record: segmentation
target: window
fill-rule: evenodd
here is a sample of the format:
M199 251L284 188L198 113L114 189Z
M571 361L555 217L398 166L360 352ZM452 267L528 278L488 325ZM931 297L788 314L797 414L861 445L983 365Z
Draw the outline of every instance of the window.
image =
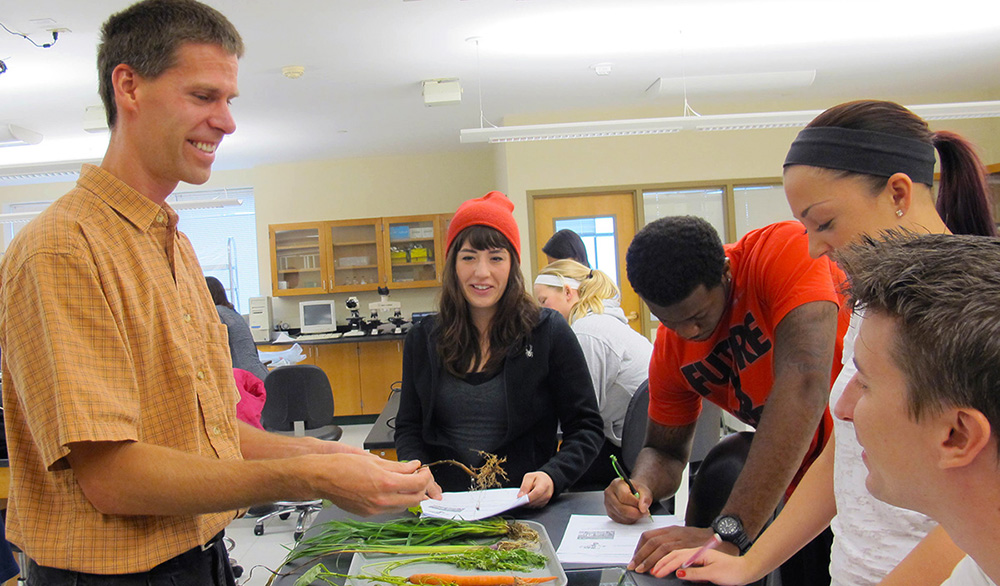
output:
M766 184L762 185L753 185L733 186L734 198L736 237L741 238L749 231L774 223L794 219L785 197L783 185L779 184Z
M723 199L724 187L709 187L705 188L687 188L648 190L643 192L644 218L646 225L660 218L671 216L688 215L698 216L706 220L715 228L721 239L725 242L727 232L725 224Z
M193 191L173 194L167 199L168 204L190 205L190 202L202 202L214 200L240 200L242 204L223 207L178 209L179 228L191 241L205 275L217 277L226 288L228 297L238 313L247 313L249 309L249 297L258 296L260 291L258 266L255 209L252 187L234 189Z
M260 294L258 265L255 208L252 188L192 191L172 194L167 200L171 205L178 204L179 229L189 237L204 272L207 276L215 276L224 284L230 301L241 314L247 312L249 307L248 298ZM39 213L52 202L11 203L7 208L6 213ZM2 223L4 250L16 234L28 222L26 220ZM209 207L200 204L210 200L239 200L241 204L222 207ZM182 207L193 203L196 207L189 210Z
M568 229L577 233L583 241L591 267L605 273L618 285L617 254L617 246L615 232L615 219L613 215L608 217L588 217L569 219L555 219L555 231Z

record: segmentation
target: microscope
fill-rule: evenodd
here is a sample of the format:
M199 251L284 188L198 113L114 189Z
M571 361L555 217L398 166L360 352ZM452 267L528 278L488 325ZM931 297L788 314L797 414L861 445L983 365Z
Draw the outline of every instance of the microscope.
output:
M401 313L401 303L388 301L389 289L386 287L378 287L377 291L380 296L380 301L368 304L371 311L371 317L368 323L371 328L373 334L379 333L378 327L381 323L379 316L380 311L393 312L393 315L387 321L393 324L392 334L403 334L402 327L406 322Z
M361 316L358 309L359 303L358 297L350 296L345 303L346 307L351 311L351 315L347 319L350 330L342 335L346 337L355 336L362 336L366 334L362 328L366 322Z

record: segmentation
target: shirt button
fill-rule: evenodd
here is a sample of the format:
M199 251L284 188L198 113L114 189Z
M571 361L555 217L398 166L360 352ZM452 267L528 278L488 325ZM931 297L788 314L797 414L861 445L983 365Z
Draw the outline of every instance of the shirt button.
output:
M164 223L165 221L165 215L162 213L158 213L156 217L156 221L159 223Z
M186 322L191 322L191 315L189 314L184 314L183 319Z
M214 426L212 430L213 435L218 436L222 434L221 430L218 426Z
M196 377L200 380L204 380L205 378L205 374L203 371L199 370L196 374Z

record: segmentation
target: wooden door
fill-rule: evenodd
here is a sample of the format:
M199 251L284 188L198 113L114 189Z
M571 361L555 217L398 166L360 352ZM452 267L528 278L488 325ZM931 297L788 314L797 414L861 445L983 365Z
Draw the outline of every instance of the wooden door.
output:
M636 221L634 192L588 195L535 196L533 205L535 240L533 246L536 253L535 276L547 263L546 255L541 250L546 241L555 233L557 221L565 220L613 217L613 228L617 281L622 294L622 308L629 321L631 327L644 335L640 317L640 303L638 295L633 291L628 281L625 270L625 258L628 247L636 231ZM595 264L591 258L591 266Z

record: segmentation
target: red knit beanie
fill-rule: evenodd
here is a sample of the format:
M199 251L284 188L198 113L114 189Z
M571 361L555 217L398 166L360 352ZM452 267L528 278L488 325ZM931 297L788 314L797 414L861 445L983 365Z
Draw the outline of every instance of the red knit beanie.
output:
M520 239L518 227L512 214L515 205L502 193L498 191L491 191L482 197L465 201L457 210L450 223L447 236L446 253L449 251L457 235L464 229L474 225L481 225L493 228L502 233L511 244L520 262Z

